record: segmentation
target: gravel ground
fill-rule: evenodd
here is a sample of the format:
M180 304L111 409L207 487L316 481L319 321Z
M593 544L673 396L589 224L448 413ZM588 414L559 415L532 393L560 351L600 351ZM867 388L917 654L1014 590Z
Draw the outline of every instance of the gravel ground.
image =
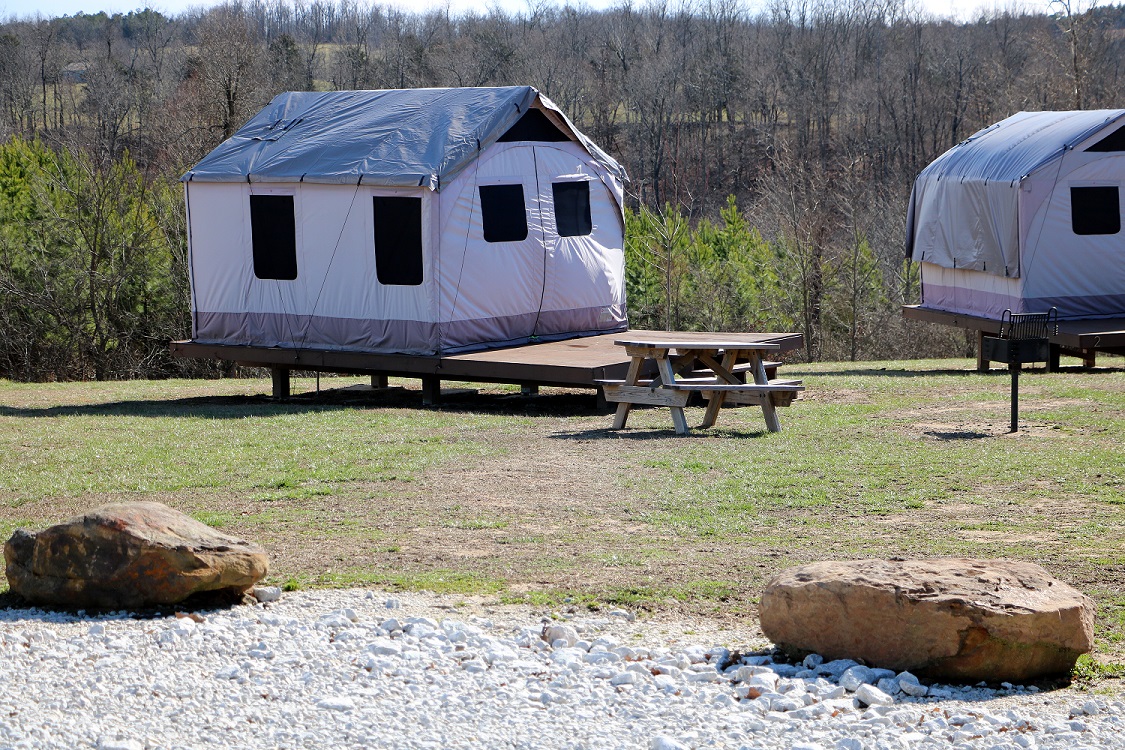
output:
M967 688L923 684L910 676L811 657L802 665L773 664L767 655L750 653L767 645L748 632L707 630L707 625L633 620L628 612L547 619L526 608L489 609L428 595L397 595L355 590L287 593L278 601L186 616L141 619L124 612L88 616L23 609L0 610L0 748L351 748L745 748L842 750L908 748L1125 748L1125 702L1067 689L1041 693L1033 687Z

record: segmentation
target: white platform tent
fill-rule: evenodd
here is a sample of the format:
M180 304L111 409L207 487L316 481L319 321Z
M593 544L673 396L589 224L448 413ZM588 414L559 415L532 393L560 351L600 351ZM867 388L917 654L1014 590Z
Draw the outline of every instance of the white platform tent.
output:
M532 87L284 93L183 176L188 216L194 342L432 355L617 331L626 329L622 200L625 170L581 133L556 106Z
M1088 319L1125 316L1125 234L1121 233L1122 187L1125 182L1125 110L1022 112L980 131L942 155L922 171L914 185L907 216L907 256L921 264L922 307L998 319L1006 308L1016 312L1042 312L1056 306L1060 319Z

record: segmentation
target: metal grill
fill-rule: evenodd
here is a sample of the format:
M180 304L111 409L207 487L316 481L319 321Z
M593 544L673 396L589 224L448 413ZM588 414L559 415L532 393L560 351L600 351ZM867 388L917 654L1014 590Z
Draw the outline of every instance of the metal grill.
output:
M1058 333L1058 320L1057 309L1053 307L1048 311L1044 313L1013 313L1006 309L1002 316L999 338L1010 340L1045 339Z
M986 360L1007 362L1011 376L1011 415L1010 432L1018 432L1018 377L1023 364L1048 361L1050 356L1049 337L1058 333L1058 310L1053 307L1049 311L1041 313L1014 313L1005 309L1001 319L1000 335L996 337L988 336L982 338L983 354Z

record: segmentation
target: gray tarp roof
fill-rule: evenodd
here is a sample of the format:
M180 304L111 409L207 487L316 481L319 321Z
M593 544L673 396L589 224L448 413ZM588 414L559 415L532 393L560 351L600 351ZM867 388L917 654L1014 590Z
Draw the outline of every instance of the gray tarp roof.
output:
M623 168L575 128L553 103L530 86L509 87L313 92L284 92L182 177L184 181L306 182L440 188L476 158L479 152L499 138L530 108L537 105L554 117L561 130L581 144L598 162L622 181L628 179Z
M1020 112L976 133L946 152L923 170L918 178L957 178L963 180L998 181L1018 181L1111 123L1125 116L1125 109L1109 110Z

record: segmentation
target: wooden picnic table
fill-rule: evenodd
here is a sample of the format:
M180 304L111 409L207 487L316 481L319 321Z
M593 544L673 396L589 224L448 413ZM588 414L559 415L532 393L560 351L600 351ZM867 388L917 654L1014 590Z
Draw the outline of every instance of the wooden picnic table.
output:
M762 354L781 349L778 343L749 341L736 335L701 338L696 334L677 336L636 336L614 340L615 345L624 346L631 359L625 380L600 380L606 401L618 403L613 429L624 429L633 404L669 406L676 433L683 435L689 432L684 409L692 392L699 392L709 401L701 428L713 427L722 406L730 403L758 405L762 408L768 431L781 431L776 406L787 406L804 388L800 380L769 380ZM647 380L642 378L647 360L655 364L656 375ZM745 382L740 376L748 371L752 376L752 382Z

